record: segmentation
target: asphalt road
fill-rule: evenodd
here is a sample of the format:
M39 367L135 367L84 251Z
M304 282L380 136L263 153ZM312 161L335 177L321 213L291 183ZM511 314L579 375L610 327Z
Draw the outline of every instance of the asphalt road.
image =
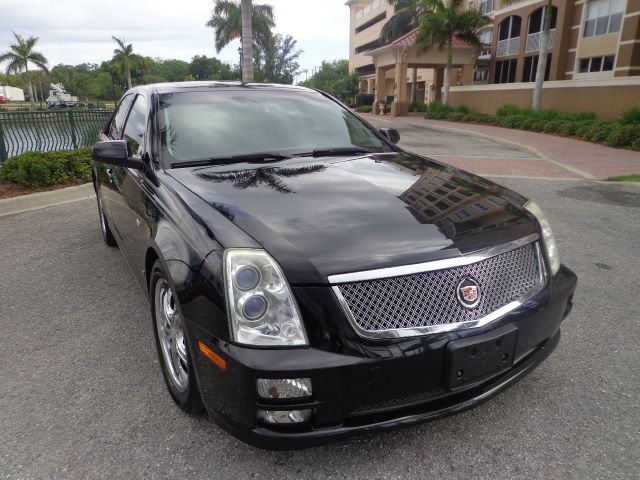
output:
M0 478L110 478L234 478L351 478L355 479L506 478L636 479L640 477L640 339L638 289L640 282L640 195L622 193L594 183L500 178L500 182L536 199L546 210L555 228L564 262L577 271L580 281L573 312L564 324L563 338L556 352L526 379L478 409L414 428L355 439L300 452L268 452L249 447L223 432L205 417L183 415L166 392L155 351L146 301L119 251L101 243L94 201L88 200L0 219Z

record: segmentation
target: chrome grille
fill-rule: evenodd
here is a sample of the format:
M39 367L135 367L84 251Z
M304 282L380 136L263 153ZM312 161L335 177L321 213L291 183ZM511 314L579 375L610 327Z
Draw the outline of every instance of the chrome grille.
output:
M336 285L334 289L350 319L361 335L376 337L392 337L466 328L490 321L506 313L505 308L512 309L513 303L525 299L538 292L545 285L540 250L537 242L528 244L487 258L474 263L418 273ZM479 304L473 309L464 308L457 300L456 291L461 280L470 276L478 282L481 294Z

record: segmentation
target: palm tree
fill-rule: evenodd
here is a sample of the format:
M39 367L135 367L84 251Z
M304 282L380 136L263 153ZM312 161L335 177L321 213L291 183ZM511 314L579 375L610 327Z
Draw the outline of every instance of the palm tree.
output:
M238 0L214 0L214 7L211 18L205 25L215 30L215 46L218 53L234 40L241 38L242 26L241 6ZM254 44L262 47L266 46L271 36L271 31L275 26L275 19L272 6L265 4L256 4L252 6L252 33Z
M38 37L30 37L25 39L19 34L12 32L18 44L13 44L9 46L9 50L0 53L0 64L7 62L8 64L6 69L7 74L14 73L19 73L24 70L28 84L31 109L35 109L35 98L31 74L29 70L29 63L33 64L43 71L47 71L47 60L44 55L33 50L39 39Z
M481 47L481 43L478 37L479 29L491 23L491 18L475 9L463 10L463 0L449 0L447 4L442 0L420 0L425 11L420 17L420 26L416 42L421 49L427 49L435 47L441 50L447 48L447 64L444 77L444 90L443 103L448 103L451 83L451 76L453 57L453 40L454 36L474 46Z
M118 38L112 35L112 38L116 43L118 47L114 51L114 56L112 61L119 62L122 68L123 72L127 76L128 89L132 88L131 68L134 63L145 69L144 59L140 56L133 53L132 44L126 44L124 38Z
M553 4L552 0L547 0L543 22L543 29L540 36L540 47L537 67L535 79L535 83L532 101L532 109L539 110L541 106L542 95L547 63L550 38L550 33L553 15ZM507 6L521 0L503 0L502 3Z
M303 175L310 174L325 170L327 166L317 164L303 167L293 167L289 168L275 167L258 168L254 170L234 171L215 173L199 173L198 175L205 180L217 183L232 183L234 188L242 190L249 188L256 188L262 185L269 187L279 193L284 194L296 193L281 179L296 177Z
M383 27L380 38L386 43L390 42L419 26L419 16L423 13L424 9L419 0L387 0L389 4L394 7L394 14ZM412 68L412 78L411 101L413 104L416 100L417 68Z
M241 16L242 30L241 39L242 51L242 64L241 68L242 72L242 81L248 83L253 83L253 40L252 17L253 6L252 5L252 0L241 0Z

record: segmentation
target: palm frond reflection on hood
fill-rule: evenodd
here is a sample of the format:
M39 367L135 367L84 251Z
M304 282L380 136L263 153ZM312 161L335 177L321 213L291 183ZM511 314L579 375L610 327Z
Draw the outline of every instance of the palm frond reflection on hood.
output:
M296 193L281 179L286 178L296 177L325 170L327 166L321 165L313 165L302 167L284 167L286 168L275 167L259 168L251 170L234 171L215 173L202 172L197 174L200 178L216 183L232 183L235 188L239 189L256 188L263 185L268 187L282 194Z

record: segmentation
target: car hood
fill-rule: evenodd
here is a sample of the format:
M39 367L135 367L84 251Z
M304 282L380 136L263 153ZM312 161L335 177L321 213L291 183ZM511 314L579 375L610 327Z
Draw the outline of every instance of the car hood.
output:
M269 166L242 164L168 170L171 176L248 234L280 263L292 284L324 284L329 275L418 263L457 256L520 238L538 232L535 220L521 208L525 198L479 177L419 156L396 152L347 158L297 158Z

